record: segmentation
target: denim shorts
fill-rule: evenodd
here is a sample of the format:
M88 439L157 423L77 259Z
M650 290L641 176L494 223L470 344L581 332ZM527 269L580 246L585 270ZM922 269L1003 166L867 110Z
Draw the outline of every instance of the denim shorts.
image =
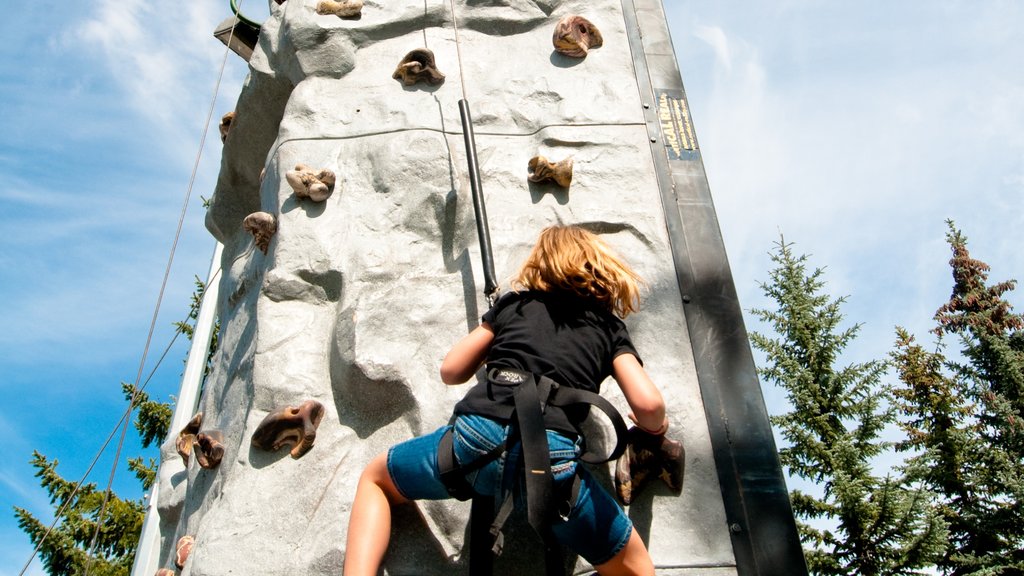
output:
M579 443L559 433L549 430L548 437L552 471L556 489L578 473L581 481L577 501L567 516L556 519L551 528L554 535L561 543L594 565L602 564L612 559L628 542L632 529L632 523L612 497L604 490L585 467L576 465L580 450ZM439 428L434 432L396 445L388 451L387 466L390 476L400 493L407 498L437 500L450 498L440 478L437 461L438 443L450 425ZM458 464L467 465L503 442L508 433L508 426L479 415L459 415L454 424L453 447ZM506 490L512 489L517 509L522 509L523 481L519 466L506 467L507 462L521 462L521 444L516 443L507 453L468 475L467 479L479 495L494 496L499 503Z

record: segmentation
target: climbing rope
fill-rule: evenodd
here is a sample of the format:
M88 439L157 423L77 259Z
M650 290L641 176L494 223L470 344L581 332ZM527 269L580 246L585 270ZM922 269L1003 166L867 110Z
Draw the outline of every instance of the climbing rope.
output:
M230 50L226 45L225 48L207 115L205 120L196 155L168 259L140 363L135 383L136 389L129 404L127 416L122 423L122 430L108 480L101 509L96 521L96 527L88 551L94 551L108 502L118 463L130 422L130 416L136 403L139 392L137 388L142 375L176 252L188 207L209 129L214 113L218 95ZM240 21L242 19L239 6L235 0L231 0L231 6ZM85 576L89 575L93 557L89 555L89 561L86 568ZM233 35L238 22L233 22L229 35Z
M457 53L457 59L459 66L459 73L463 100L468 100L466 90L466 86L464 72L461 49L461 44L459 34L459 29L454 0L449 0L453 21L453 25L455 37L455 42Z
M105 515L120 456L131 420L131 415L141 394L168 353L182 330L177 331L147 379L142 384L142 377L149 352L178 244L208 133L210 124L213 116L230 49L226 46L217 77L210 106L204 124L198 149L193 166L161 285L145 343L128 408L102 446L84 474L57 512L47 530L36 545L24 567L19 571L19 576L23 576L38 552L42 547L65 511L77 495L86 479L109 444L118 428L122 429L98 516L95 521L95 529L86 552L89 558L85 571L85 576L89 574L93 561L92 555L97 545L99 532ZM238 1L230 0L231 8L238 19L233 23L229 33L233 34L239 21L259 28L259 24L247 19L241 14Z

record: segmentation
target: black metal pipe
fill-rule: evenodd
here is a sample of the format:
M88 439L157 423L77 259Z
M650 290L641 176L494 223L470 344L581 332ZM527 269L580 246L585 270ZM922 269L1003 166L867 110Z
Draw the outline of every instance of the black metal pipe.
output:
M497 290L497 283L495 278L493 254L491 245L488 222L477 161L475 140L470 113L467 101L463 99L458 102L462 124L466 149L470 183L478 234L485 285L484 294L489 303L493 304Z

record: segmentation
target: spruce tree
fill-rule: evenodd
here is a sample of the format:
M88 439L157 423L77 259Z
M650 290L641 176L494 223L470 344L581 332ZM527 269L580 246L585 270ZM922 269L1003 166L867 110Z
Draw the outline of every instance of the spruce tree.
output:
M93 482L76 488L76 483L65 479L57 472L58 463L35 451L31 463L36 469L36 474L60 518L52 530L24 508L14 507L20 529L28 534L33 545L38 546L44 567L50 576L66 576L88 574L96 576L127 576L131 571L145 514L145 505L142 499L122 499L111 491L104 510L104 492L97 489ZM172 414L170 404L150 400L149 395L128 383L122 383L122 390L127 400L134 403L134 425L144 449L159 445L167 436ZM177 330L191 341L206 284L197 277L187 320L173 323ZM157 463L154 458L145 459L141 457L128 458L128 466L145 490L149 490L156 480ZM219 322L215 321L203 377L209 373L213 356L218 347ZM102 508L103 516L100 530L95 530Z
M765 353L766 363L758 374L786 391L792 411L771 418L785 442L779 458L790 475L820 486L820 496L793 489L791 498L810 571L815 574L872 576L916 573L933 562L944 548L945 525L932 507L930 493L908 487L902 477L877 477L872 470L876 458L891 447L881 436L883 429L896 418L887 390L880 384L888 362L875 360L840 367L840 356L857 335L859 325L841 329L844 298L832 299L824 292L823 270L807 271L807 257L794 255L791 245L780 239L771 255L775 267L770 273L770 281L760 286L777 308L751 311L775 331L773 335L751 334L753 345Z
M89 574L99 576L126 576L131 569L146 508L142 500L123 499L111 492L107 501L100 530L96 531L97 520L103 507L104 493L91 483L75 488L76 483L65 479L57 472L58 460L51 461L38 452L34 452L31 462L43 488L47 491L51 504L64 510L57 525L47 535L48 527L25 509L14 507L19 527L28 534L32 543L37 546L45 569L52 576L85 574L87 565ZM121 384L126 397L130 402L134 394L138 412L134 424L142 439L144 449L166 438L171 411L168 404L151 401L144 392L137 392L131 384ZM155 480L156 465L152 458L148 464L137 458L129 461L129 465L146 490Z
M905 417L901 424L909 436L899 448L913 452L906 465L907 475L922 483L941 496L943 513L949 525L951 547L938 565L947 575L1024 575L1024 439L1022 393L1024 389L1024 320L1002 296L1014 288L1013 280L988 286L988 265L970 257L965 236L950 221L947 241L953 253L950 263L953 279L952 295L935 314L937 343L935 351L929 353L904 330L897 330L897 346L892 356L904 387L896 392ZM957 337L962 347L957 361L946 358L945 335Z

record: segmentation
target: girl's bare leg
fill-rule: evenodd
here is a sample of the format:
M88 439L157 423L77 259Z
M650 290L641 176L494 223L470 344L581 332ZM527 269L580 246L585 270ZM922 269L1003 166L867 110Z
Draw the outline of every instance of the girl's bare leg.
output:
M391 506L408 501L397 490L387 470L387 456L385 452L372 459L361 475L352 507L349 522L343 576L373 576L377 574L388 546L391 528Z
M654 576L655 572L653 564L645 545L634 527L625 547L608 562L594 567L600 576Z

